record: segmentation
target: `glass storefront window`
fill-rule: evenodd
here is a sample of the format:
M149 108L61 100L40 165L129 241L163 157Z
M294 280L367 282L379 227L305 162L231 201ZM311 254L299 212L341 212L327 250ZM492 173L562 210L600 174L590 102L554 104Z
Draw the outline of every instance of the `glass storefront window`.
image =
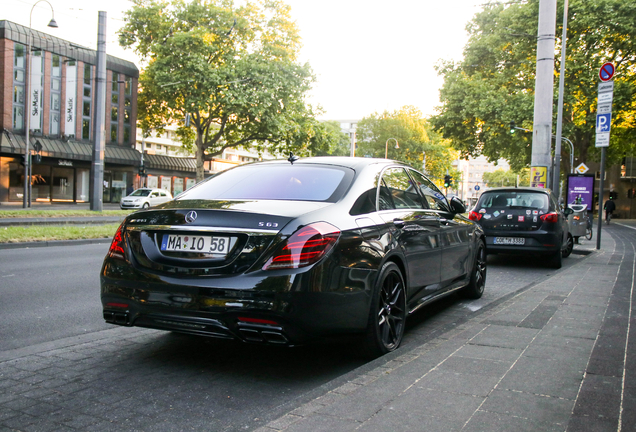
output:
M13 163L9 163L9 201L23 201L24 172L24 167L17 161Z
M77 202L89 202L89 189L90 169L77 169L76 198Z
M52 172L52 200L73 201L74 185L74 168L69 168L53 167Z
M121 198L126 195L127 173L119 171L112 172L112 181L111 202L120 202Z
M111 202L110 197L111 197L110 193L111 189L111 173L106 171L104 172L103 183L103 203L107 203Z
M150 188L157 188L158 186L158 177L156 176L148 175L147 180L147 187Z
M46 165L33 164L32 171L32 201L50 201L51 185L51 167Z
M167 176L161 176L161 189L171 192L171 177Z
M183 192L184 180L183 178L175 178L174 181L174 194L172 195L176 196L182 192Z

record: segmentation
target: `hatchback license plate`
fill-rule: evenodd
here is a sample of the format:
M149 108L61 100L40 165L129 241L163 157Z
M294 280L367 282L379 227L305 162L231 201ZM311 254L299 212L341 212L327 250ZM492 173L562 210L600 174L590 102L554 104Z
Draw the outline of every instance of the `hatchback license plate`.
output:
M171 235L165 234L162 239L161 248L162 251L197 252L226 256L230 248L230 237L203 236L193 235Z
M524 245L525 243L525 238L511 237L495 237L494 242L494 244L501 245Z

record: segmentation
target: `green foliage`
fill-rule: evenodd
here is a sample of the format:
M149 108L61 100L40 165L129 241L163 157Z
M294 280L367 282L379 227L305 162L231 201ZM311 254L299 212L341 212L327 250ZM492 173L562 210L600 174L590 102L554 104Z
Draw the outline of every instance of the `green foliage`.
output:
M312 125L313 110L304 103L305 95L314 79L308 65L300 65L295 61L300 45L298 31L289 14L290 7L279 1L263 0L235 3L231 0L132 0L133 6L126 14L126 24L119 33L120 45L134 49L148 64L140 77L139 113L140 125L144 130L175 122L181 125L178 134L185 144L194 148L197 158L197 180L203 179L203 158L221 154L226 148L257 144L273 152L299 148L299 153L307 150L313 132L301 129ZM184 123L187 114L191 115L190 133Z
M342 132L339 123L335 121L318 122L315 126L315 133L311 140L310 150L313 156L350 156L351 141L348 135Z
M385 111L381 114L375 113L368 117L363 118L357 125L357 143L356 156L384 158L387 151L388 158L402 161L422 171L424 153L426 157L426 174L440 187L443 183L443 177L447 172L456 179L460 178L460 173L453 168L452 162L458 158L458 153L451 148L449 140L443 140L440 134L432 130L430 125L419 110L411 106L406 106L391 113ZM399 149L395 148L395 141L398 141Z
M484 154L492 161L502 158L509 160L513 170L528 166L531 158L532 134L519 130L510 134L510 122L514 121L519 128L532 129L533 118L538 10L538 0L531 0L522 3L486 4L467 27L470 37L464 52L464 60L459 63L445 62L438 65L438 71L445 79L441 94L442 106L438 115L431 119L432 124L465 156ZM599 158L599 151L594 147L598 74L599 67L606 61L615 62L616 70L612 124L612 139L608 154L608 163L615 163L627 152L632 152L636 132L635 123L636 103L634 103L636 63L636 3L622 0L571 0L569 10L564 100L563 135L574 143L575 155L581 161ZM555 69L554 118L556 123L560 63L562 2L557 13L557 48ZM563 164L569 164L569 147L564 145ZM562 172L569 172L569 166L565 166Z
M511 170L507 170L499 169L493 172L487 172L483 174L482 178L489 188L495 187L520 186L530 186L530 176L529 169L525 168L519 172L514 172ZM519 182L517 185L517 178Z

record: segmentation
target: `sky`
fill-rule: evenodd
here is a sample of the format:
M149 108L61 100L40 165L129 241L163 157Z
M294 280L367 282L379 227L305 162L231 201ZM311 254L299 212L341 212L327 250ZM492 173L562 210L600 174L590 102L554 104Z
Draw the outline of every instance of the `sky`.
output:
M412 105L420 109L425 116L434 115L439 104L439 93L443 80L434 69L440 60L460 60L467 40L466 25L487 0L285 0L291 7L291 15L298 25L303 42L299 60L310 64L317 79L310 94L309 103L323 108L322 119L337 120L357 120L377 112L394 111L405 105ZM11 6L5 7L10 0L1 0L6 3L0 12L0 17L26 26L31 22L32 28L96 50L98 11L107 11L107 53L133 62L141 66L132 50L124 50L118 45L116 32L123 24L123 12L131 7L129 0L107 0L103 2L82 0L50 0L59 29L46 27L51 18L51 9L45 0L37 1L11 0Z

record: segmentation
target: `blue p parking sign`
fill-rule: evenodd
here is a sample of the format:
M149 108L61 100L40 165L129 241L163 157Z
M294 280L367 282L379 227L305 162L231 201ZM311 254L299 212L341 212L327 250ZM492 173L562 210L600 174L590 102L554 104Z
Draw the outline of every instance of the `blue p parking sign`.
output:
M604 114L597 114L596 133L602 132L610 132L611 126L611 113L608 113Z

